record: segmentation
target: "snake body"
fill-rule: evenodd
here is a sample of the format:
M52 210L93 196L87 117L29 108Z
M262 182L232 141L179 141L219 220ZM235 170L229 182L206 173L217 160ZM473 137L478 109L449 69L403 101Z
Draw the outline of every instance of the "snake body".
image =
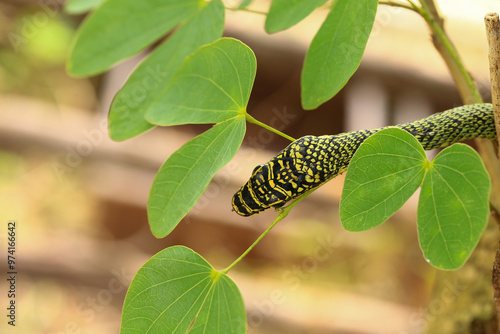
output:
M352 157L363 141L383 128L354 131L335 135L313 136L304 136L293 142L265 164L255 167L249 180L238 191L233 197L232 202L233 210L241 216L251 216L272 207L276 208L301 195L309 190L317 187L345 171ZM395 126L412 134L422 145L425 150L433 149L447 146L453 143L473 138L496 138L492 104L474 104L455 108L412 122L401 124Z

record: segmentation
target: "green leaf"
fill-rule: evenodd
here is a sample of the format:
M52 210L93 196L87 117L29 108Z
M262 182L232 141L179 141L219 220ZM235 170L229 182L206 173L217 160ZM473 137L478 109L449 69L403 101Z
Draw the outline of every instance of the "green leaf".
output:
M242 142L245 131L245 119L242 115L216 125L212 128L191 140L171 155L159 170L153 182L151 189L147 208L150 226L153 233L156 237L163 237L170 233L195 204L208 185L214 174L228 162L235 154Z
M234 282L227 276L217 271L203 258L191 249L181 246L174 246L161 251L148 260L138 272L131 283L126 296L123 308L122 317L121 334L157 334L214 333L240 334L246 332L246 315L242 296Z
M146 119L153 124L162 125L174 125L190 123L216 123L236 116L246 109L256 73L256 61L255 56L251 49L240 41L230 38L222 38L211 44L201 47L186 60L169 84L152 102L146 114Z
M397 128L389 128L378 132L366 140L355 153L348 168L340 204L340 217L345 228L351 231L362 231L381 224L400 208L422 183L422 187L420 195L417 218L419 241L425 257L433 266L448 270L456 269L463 265L477 244L486 226L489 212L489 194L491 186L489 176L478 154L467 145L456 144L441 151L431 163L427 161L422 147L415 138L405 131Z
M87 76L97 74L106 70L119 61L135 54L157 40L185 19L197 12L206 3L201 0L108 0L86 19L79 29L67 66L69 73L76 76Z
M302 93L301 91L302 104L305 109L314 109L331 98L343 87L358 68L369 36L372 29L378 4L378 0L338 0L333 3L331 11L315 36L310 46L305 59L302 74L301 83Z
M144 115L151 102L162 93L174 74L188 55L192 53L202 45L212 42L221 36L224 28L224 14L225 8L220 0L216 0L211 2L177 31L165 42L153 51L139 66L132 74L122 89L117 93L111 107L109 115L109 129L110 137L114 140L124 140L140 134L155 126L145 120Z
M417 224L418 228L419 241L425 257L433 266L449 270L456 269L463 265L477 244L486 226L489 212L489 194L491 186L489 176L485 169L481 159L475 151L467 145L456 144L441 151L433 161L423 183L419 200Z
M317 8L325 3L328 0L273 0L265 22L265 30L269 33L273 33L287 29L301 21Z
M241 0L241 1L238 6L237 8L242 9L246 8L254 1L252 0Z
M64 5L64 9L66 13L72 14L74 15L78 14L82 14L91 10L97 7L102 4L105 0L68 0Z
M340 201L340 218L345 229L351 231L363 231L379 225L385 221L396 212L419 187L425 175L425 166L428 162L421 144L410 133L397 128L389 128L377 132L362 143L352 158L348 168Z

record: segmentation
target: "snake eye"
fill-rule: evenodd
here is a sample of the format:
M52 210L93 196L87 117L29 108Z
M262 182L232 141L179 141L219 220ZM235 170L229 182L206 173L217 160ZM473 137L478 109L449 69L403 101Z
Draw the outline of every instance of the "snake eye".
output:
M264 166L263 164L259 164L261 165L257 165L254 169L253 168L252 175L256 173L257 170Z

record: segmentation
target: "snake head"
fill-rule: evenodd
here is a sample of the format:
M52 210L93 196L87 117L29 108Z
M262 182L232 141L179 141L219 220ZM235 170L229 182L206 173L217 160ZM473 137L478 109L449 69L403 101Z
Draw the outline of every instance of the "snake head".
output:
M250 216L263 211L271 207L279 207L285 204L286 200L284 196L274 191L275 184L272 177L269 177L272 169L269 163L255 167L250 178L245 185L244 184L233 197L232 201L233 211L243 216Z
M318 159L311 159L310 152L315 152L314 141L315 136L307 136L299 139L280 152L277 156L265 164L255 167L250 178L233 197L232 204L234 211L243 216L250 216L272 207L276 208L282 206L287 202L299 196L308 190L318 186L322 183L318 173Z

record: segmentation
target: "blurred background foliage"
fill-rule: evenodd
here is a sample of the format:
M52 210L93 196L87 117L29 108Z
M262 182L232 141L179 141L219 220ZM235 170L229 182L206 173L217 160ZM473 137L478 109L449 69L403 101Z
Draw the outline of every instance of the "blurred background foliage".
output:
M42 99L57 104L62 104L89 109L95 108L95 85L89 80L73 79L66 74L65 67L66 58L70 48L73 35L80 21L74 17L70 17L60 12L61 8L38 2L23 2L0 3L1 8L0 35L0 88L2 92L26 95Z

